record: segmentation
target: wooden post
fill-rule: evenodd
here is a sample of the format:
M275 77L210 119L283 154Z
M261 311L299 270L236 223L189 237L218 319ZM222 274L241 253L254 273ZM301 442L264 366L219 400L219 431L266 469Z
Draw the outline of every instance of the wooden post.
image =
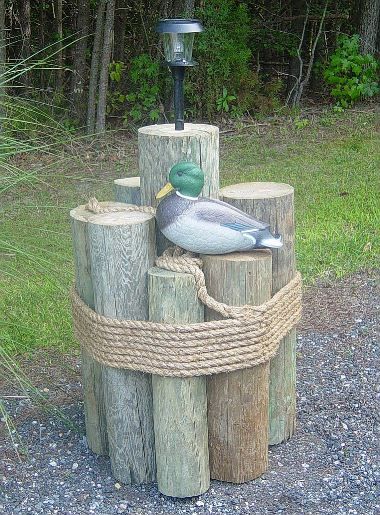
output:
M152 375L153 391L153 406L158 488L163 494L175 497L190 497L202 494L209 488L210 480L208 445L207 414L206 377L183 378L173 377L164 377ZM189 274L172 272L156 268L149 271L149 320L166 323L194 323L204 321L204 307L198 299L194 277Z
M221 190L221 199L257 218L270 224L271 232L282 235L284 247L272 251L273 272L272 277L272 290L273 294L277 292L293 278L295 273L294 226L294 188L286 184L262 182L264 183L244 183L226 187ZM290 438L294 434L296 421L296 333L293 329L281 342L277 355L271 360L270 371L270 432L269 441L270 445L278 444Z
M140 184L140 177L131 177L127 178L119 179L114 180L114 185L115 201L124 203L137 205L141 205Z
M139 162L139 167L141 179L141 204L156 206L157 202L155 196L168 180L168 175L172 166L181 161L191 161L200 166L205 174L205 185L201 194L206 197L218 198L219 190L219 128L211 125L186 123L184 131L176 131L173 124L154 125L143 127L138 130Z
M210 466L211 478L225 481L239 483L254 479L266 472L268 461L268 410L269 362L254 367L227 373L217 374L209 377L207 383ZM204 270L208 292L219 301L233 305L260 304L271 298L271 274L272 264L270 251L264 250L251 252L212 256L203 256ZM206 320L221 318L216 313L206 308Z
M147 272L155 260L154 219L152 215L139 212L119 212L115 213L93 215L88 222L88 237L94 295L95 310L103 315L120 319L143 320L148 318L148 301ZM152 481L155 477L154 436L153 428L151 376L142 372L122 370L104 366L102 376L105 400L107 428L112 472L116 479L126 483L140 483Z
M102 374L102 366L98 363L89 355L85 349L82 349L81 354L82 381L85 419L87 444L92 451L100 455L107 455L108 451L108 444L104 402L102 384L101 378ZM77 292L81 298L90 308L94 309L94 298L90 259L88 245L88 221L94 214L86 210L84 205L82 205L70 211L75 267L75 280ZM108 206L109 202L103 202L101 206Z

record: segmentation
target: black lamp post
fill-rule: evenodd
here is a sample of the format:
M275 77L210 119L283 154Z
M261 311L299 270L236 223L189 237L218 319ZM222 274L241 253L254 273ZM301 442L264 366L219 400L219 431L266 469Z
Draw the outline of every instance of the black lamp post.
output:
M184 96L183 85L186 67L191 67L197 64L192 58L192 53L194 37L195 33L203 31L203 26L199 20L189 19L163 19L157 23L156 31L163 34L164 51L166 63L170 68L173 76L174 84L175 130L184 130Z

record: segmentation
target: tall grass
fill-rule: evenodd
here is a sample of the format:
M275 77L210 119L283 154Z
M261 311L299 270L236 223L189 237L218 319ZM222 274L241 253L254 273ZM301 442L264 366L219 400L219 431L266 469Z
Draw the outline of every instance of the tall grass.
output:
M18 200L21 194L27 196L29 191L35 192L41 187L45 188L49 186L49 171L44 163L30 169L28 165L23 165L23 157L29 154L47 155L59 160L61 153L59 149L73 139L73 135L57 117L57 109L39 100L9 94L9 90L22 75L37 70L53 68L52 59L57 52L57 42L37 52L27 59L8 65L0 77L0 213L4 204L8 206L12 199ZM4 304L3 300L7 297L7 286L11 287L13 281L24 275L26 290L28 281L32 280L30 271L40 271L52 278L50 282L55 282L55 287L64 288L56 268L57 257L46 251L41 243L36 241L33 247L8 231L0 231L0 256L4 258L21 258L26 268L21 269L10 266L6 259L0 269L3 289L0 304L3 308L0 313L0 378L45 411L60 417L68 425L73 427L71 420L52 404L44 393L33 385L33 380L20 368L17 358L19 347L14 337L27 330L20 320L8 316L13 306ZM26 452L17 432L13 420L7 412L4 401L0 399L0 416L7 430L12 444L18 457ZM73 43L72 39L63 46L68 46ZM33 299L23 299L28 302L33 303ZM28 310L27 302L23 307Z

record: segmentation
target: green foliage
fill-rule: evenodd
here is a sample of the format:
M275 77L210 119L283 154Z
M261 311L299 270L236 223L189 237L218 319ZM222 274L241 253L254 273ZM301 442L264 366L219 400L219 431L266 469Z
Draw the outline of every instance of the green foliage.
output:
M246 111L258 113L262 115L267 115L272 113L281 107L282 103L280 97L280 93L283 89L283 81L279 78L273 78L269 80L265 80L256 72L250 72L250 74L242 80L242 86L239 101L239 106L242 114Z
M162 82L160 76L160 66L157 60L153 60L148 54L142 54L133 58L126 75L126 65L122 62L112 62L109 71L110 78L113 83L113 87L111 92L108 96L108 112L111 113L122 110L125 123L133 122L137 123L154 122L158 120L160 115L159 104L160 88ZM128 93L124 93L127 89Z
M121 81L122 81L125 69L125 66L123 62L118 62L112 61L109 66L109 75L111 82L111 87L108 93L107 98L107 114L113 114L119 112L124 105L126 100L126 96L121 90L122 86Z
M187 99L187 104L191 106L191 111L196 117L213 118L218 111L224 110L232 100L223 103L220 99L224 87L228 84L228 96L235 96L238 106L243 92L243 83L250 74L249 63L251 52L249 48L249 40L251 28L250 18L246 4L232 0L209 0L204 6L196 9L195 16L203 21L206 31L196 36L194 53L200 64L194 73L189 74L185 84L185 91Z
M297 117L294 120L294 125L297 130L302 130L308 126L310 122L309 121L307 118L303 118Z
M229 112L230 108L232 102L236 100L236 96L228 94L226 87L223 87L223 89L222 96L218 98L216 102L217 110L217 111L221 112L219 111Z
M114 61L110 63L109 68L109 73L111 81L113 81L119 83L121 80L124 67L124 63L122 62L116 62Z
M257 52L265 54L266 51L274 52L281 55L286 54L294 57L297 53L297 49L299 45L299 37L295 34L288 31L278 30L274 24L269 31L268 29L268 25L262 22L269 14L267 9L260 10L253 13L251 36L250 45ZM279 11L276 16L281 16ZM276 4L281 8L280 3ZM271 12L273 13L271 5Z
M327 67L324 72L324 77L327 83L332 87L330 92L336 101L338 107L344 108L348 108L356 101L362 98L371 97L380 91L378 80L378 73L379 63L372 55L368 54L364 55L360 54L359 37L358 35L349 36L343 35L338 38L337 47L329 62Z
M159 81L159 76L160 66L158 62L154 60L147 54L141 54L132 60L130 71L131 91L126 97L129 105L125 118L126 122L131 119L135 122L141 122L146 120L156 122L159 118L160 113L159 108L159 94L160 90Z

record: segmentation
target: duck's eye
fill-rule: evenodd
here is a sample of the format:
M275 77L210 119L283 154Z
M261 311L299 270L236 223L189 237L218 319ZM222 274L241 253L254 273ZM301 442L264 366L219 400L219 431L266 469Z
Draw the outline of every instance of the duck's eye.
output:
M179 171L177 172L177 176L182 176L183 174L183 172Z

